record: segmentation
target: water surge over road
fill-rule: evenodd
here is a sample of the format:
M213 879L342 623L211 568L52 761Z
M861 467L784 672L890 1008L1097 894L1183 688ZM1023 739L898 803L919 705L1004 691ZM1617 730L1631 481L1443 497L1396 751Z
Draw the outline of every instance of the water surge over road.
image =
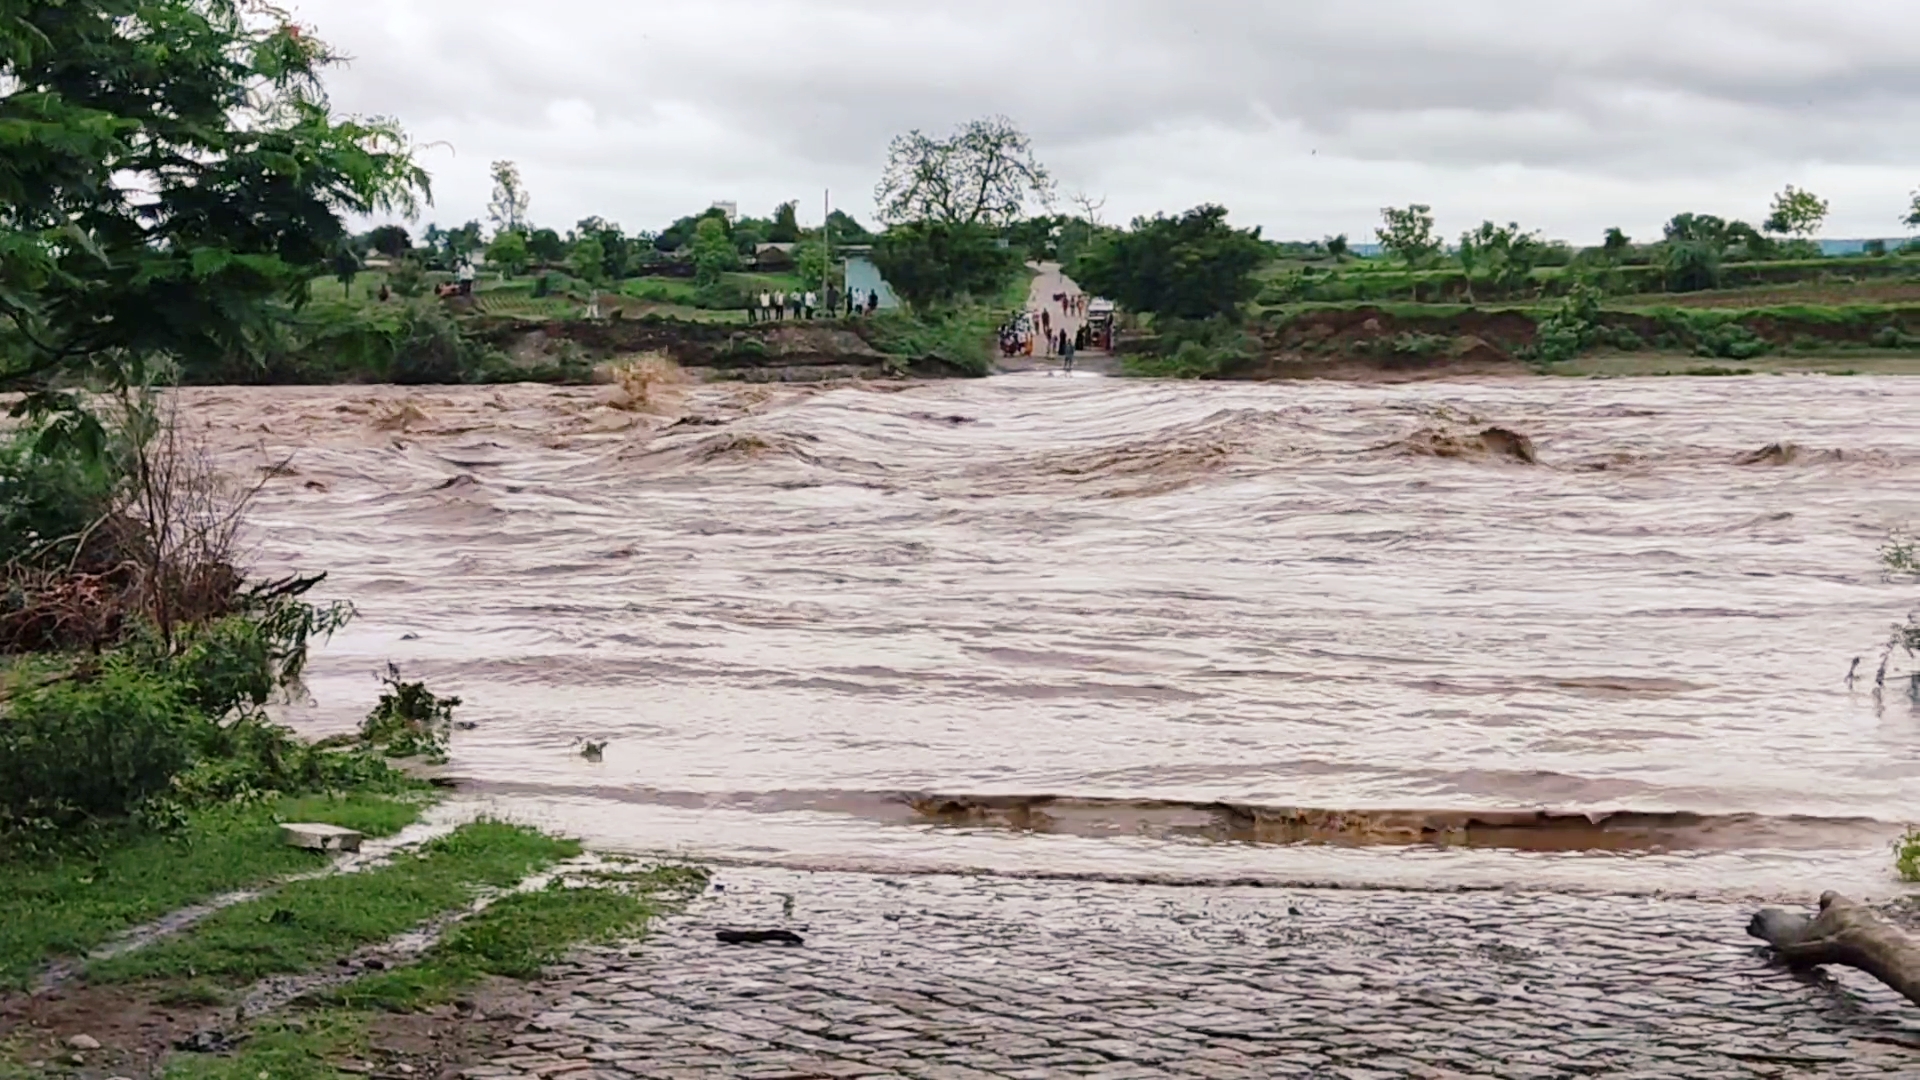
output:
M1203 385L1023 376L973 382L822 388L702 387L649 414L609 408L605 389L209 389L184 392L187 411L236 473L278 464L254 508L262 563L332 571L327 587L362 613L316 660L295 724L315 733L349 729L378 691L372 673L389 658L468 702L451 770L508 813L553 821L603 844L797 865L1420 886L1491 885L1771 894L1836 884L1871 894L1889 888L1886 844L1915 813L1920 719L1902 692L1849 691L1842 679L1913 603L1913 588L1884 582L1875 555L1889 528L1920 519L1920 382L1812 377L1470 383ZM597 764L574 751L586 739L610 742Z

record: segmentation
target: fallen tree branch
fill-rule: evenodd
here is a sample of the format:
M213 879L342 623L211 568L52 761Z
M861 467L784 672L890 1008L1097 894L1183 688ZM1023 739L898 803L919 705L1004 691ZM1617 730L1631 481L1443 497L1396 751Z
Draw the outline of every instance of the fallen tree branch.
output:
M1920 943L1880 917L1872 909L1831 891L1821 895L1819 915L1813 917L1772 908L1759 911L1750 922L1747 933L1768 942L1781 960L1796 968L1826 965L1850 966L1873 976L1916 1004L1920 1004Z

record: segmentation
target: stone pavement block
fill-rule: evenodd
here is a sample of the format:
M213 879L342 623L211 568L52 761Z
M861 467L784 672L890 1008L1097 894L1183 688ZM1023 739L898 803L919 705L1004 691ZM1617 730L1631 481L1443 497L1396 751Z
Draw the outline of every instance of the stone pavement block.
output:
M1880 987L1850 980L1838 989L1813 986L1767 964L1745 938L1743 906L1670 899L1173 887L941 876L900 878L727 867L724 893L708 893L633 949L585 952L575 960L569 998L538 1018L527 1064L569 1059L639 1077L901 1077L948 1080L1306 1077L1551 1080L1640 1075L1672 1080L1762 1076L1885 1077L1919 1073L1920 1011ZM764 924L788 893L806 919L805 949L719 947L712 926ZM1773 1068L1796 1055L1816 1064Z

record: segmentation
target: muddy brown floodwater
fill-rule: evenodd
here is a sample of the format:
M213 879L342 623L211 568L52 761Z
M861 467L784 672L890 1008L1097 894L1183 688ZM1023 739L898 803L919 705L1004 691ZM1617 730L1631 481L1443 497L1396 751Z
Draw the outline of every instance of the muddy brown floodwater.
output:
M1876 557L1889 529L1920 518L1920 381L1806 377L1461 383L1201 385L1022 375L972 382L837 388L699 387L641 414L605 406L607 389L211 389L186 392L187 409L236 473L279 463L254 509L261 564L323 570L361 616L317 656L296 725L315 733L348 730L372 701L386 660L466 700L451 770L501 812L566 827L601 845L788 866L1421 887L1494 886L1798 897L1830 885L1873 896L1894 891L1887 845L1915 813L1920 717L1903 691L1844 683L1855 656L1869 669L1917 590L1884 579ZM580 740L608 742L598 763L577 754Z

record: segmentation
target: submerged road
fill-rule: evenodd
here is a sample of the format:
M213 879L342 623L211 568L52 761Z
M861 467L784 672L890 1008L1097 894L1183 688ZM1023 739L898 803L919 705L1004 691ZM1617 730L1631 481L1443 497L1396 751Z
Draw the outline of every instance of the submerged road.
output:
M600 950L563 969L562 1001L520 1037L522 1051L468 1072L469 1077L907 1077L940 1080L1070 1077L1149 1078L1336 1077L1357 1080L1403 1077L1879 1077L1920 1075L1920 1013L1877 984L1847 973L1842 984L1801 977L1772 966L1742 929L1749 910L1724 902L1489 892L1437 893L1147 886L947 876L875 876L741 868L720 871L710 892L638 948ZM803 947L720 945L715 929L791 927L806 937Z

